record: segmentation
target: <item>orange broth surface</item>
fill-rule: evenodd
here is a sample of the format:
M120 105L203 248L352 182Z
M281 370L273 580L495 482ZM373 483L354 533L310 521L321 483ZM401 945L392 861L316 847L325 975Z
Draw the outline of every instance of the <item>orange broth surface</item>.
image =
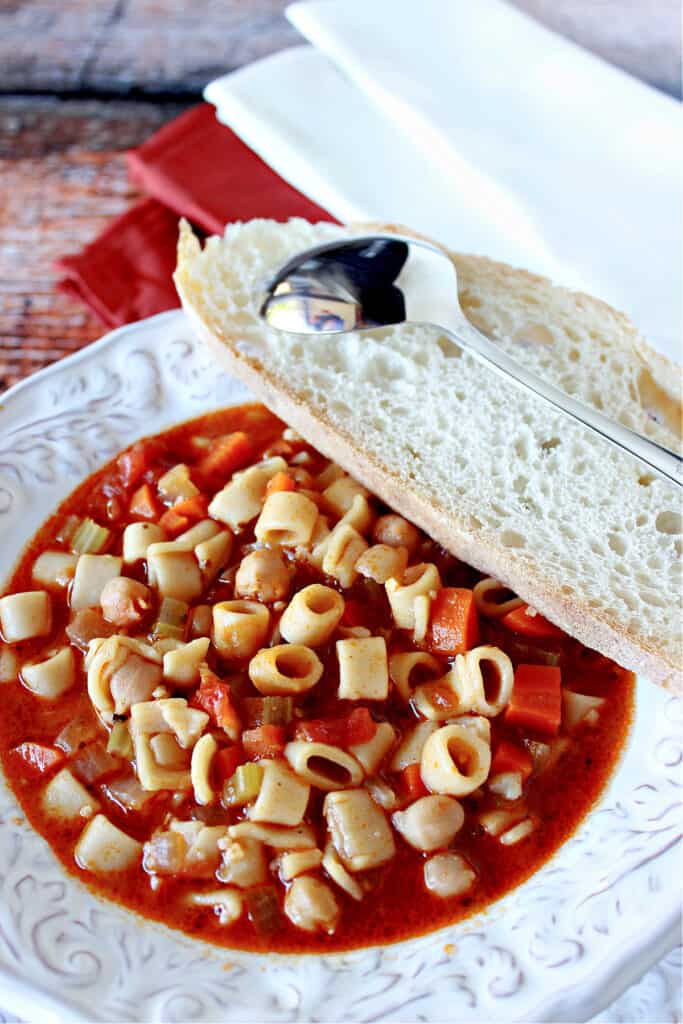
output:
M73 717L91 710L81 652L76 685L54 702L35 697L19 680L2 685L3 713L0 717L0 752L3 768L29 821L47 841L68 872L83 880L95 893L216 945L257 951L328 952L398 941L448 925L484 908L530 876L566 841L601 794L625 742L633 709L633 676L568 637L538 643L517 637L494 620L481 620L481 643L493 643L507 652L513 663L559 661L563 687L606 699L596 725L578 727L556 764L534 773L524 787L525 808L536 822L536 829L521 843L504 847L478 824L476 816L482 809L509 806L490 792L462 799L466 822L449 847L464 856L477 873L477 883L468 895L442 899L429 893L423 881L424 856L395 834L397 855L384 866L365 872L366 895L359 903L335 888L342 912L334 935L301 931L283 915L276 930L261 935L246 912L232 925L222 925L211 907L188 907L183 898L189 888L216 888L216 882L165 877L155 890L143 865L126 872L99 877L77 866L73 850L83 825L61 827L43 813L40 798L43 782L14 751L25 740L53 744L57 734ZM192 437L210 438L239 430L248 434L255 461L274 447L288 458L305 451L310 456L305 468L320 472L328 461L303 442L282 442L283 424L260 405L249 405L209 414L158 435L158 450L143 479L152 483L173 464L196 461ZM55 540L69 515L89 516L114 531L108 552L120 552L120 534L129 521L128 501L135 486L124 488L114 459L87 480L50 517L26 548L4 593L33 590L32 566L40 551L70 548ZM212 824L228 824L243 818L243 810L216 808L199 810L188 794L180 807L171 804L172 793L159 791L143 812L130 812L102 796L100 781L89 786L112 823L144 842L172 810L178 818L202 817ZM319 684L295 701L298 716L314 719L350 712L352 704L337 699L338 672L333 640L317 651L326 669ZM371 630L393 627L383 587L361 580L343 594L358 603L354 608ZM482 576L424 537L421 559L438 565L444 587L472 587ZM69 611L66 595L52 592L53 624L50 636L13 645L21 662L65 642ZM392 690L386 702L361 702L376 718L389 721L400 734L417 719ZM218 675L239 679L237 706L243 696L258 697L242 666L225 665L212 647L207 660ZM520 744L542 737L509 725L502 714L491 720L493 748L504 738ZM323 794L313 790L305 819L315 827L321 850L324 845ZM317 580L340 589L338 583L302 564L294 569L292 592ZM219 581L210 588L209 602L233 597L230 584ZM410 639L395 629L387 641L388 649L413 649ZM253 542L253 524L237 537L230 564L239 559L239 545ZM285 888L272 878L282 903ZM385 771L382 776L394 786L397 780ZM376 501L378 512L391 511ZM443 659L445 673L453 659Z

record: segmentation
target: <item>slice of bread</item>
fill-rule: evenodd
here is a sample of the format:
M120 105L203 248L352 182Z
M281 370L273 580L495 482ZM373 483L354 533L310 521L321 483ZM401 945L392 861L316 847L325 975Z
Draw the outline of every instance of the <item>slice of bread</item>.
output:
M185 310L218 359L307 439L460 558L504 582L538 610L586 644L654 682L676 689L681 688L681 626L680 591L681 505L677 491L602 440L512 383L508 384L431 328L404 325L370 334L303 338L266 332L258 317L258 305L269 276L296 252L336 237L369 231L294 220L286 224L257 220L228 226L224 238L209 237L203 250L187 224L182 224L175 281ZM535 371L614 418L671 448L680 446L681 380L679 369L648 348L625 317L596 299L557 287L544 279L481 257L453 254L463 311L479 328Z

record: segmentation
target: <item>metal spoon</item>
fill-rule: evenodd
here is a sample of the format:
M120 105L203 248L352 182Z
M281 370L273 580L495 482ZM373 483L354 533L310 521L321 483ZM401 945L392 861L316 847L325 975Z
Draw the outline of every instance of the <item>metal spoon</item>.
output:
M466 318L459 305L455 266L443 251L428 243L397 235L378 235L353 238L322 245L302 252L286 263L271 281L261 306L260 315L270 326L289 333L308 334L339 334L405 322L437 326L448 338L480 359L506 378L511 379L636 458L665 480L683 487L681 456L612 420L535 375L478 331Z

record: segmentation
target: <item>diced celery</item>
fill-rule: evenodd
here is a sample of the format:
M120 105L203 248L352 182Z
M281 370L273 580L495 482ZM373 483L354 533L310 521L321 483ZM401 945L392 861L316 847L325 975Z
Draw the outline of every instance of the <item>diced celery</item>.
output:
M250 728L260 726L264 724L279 725L286 725L291 721L293 713L293 701L291 697L283 697L279 696L262 698L244 697L243 693L237 692L233 688L233 694L241 699L241 708L243 712L244 720Z
M246 894L246 901L249 916L258 934L266 935L278 930L282 924L282 915L276 889L271 886L249 890Z
M109 541L111 534L110 530L101 526L90 518L86 516L75 531L71 540L71 547L73 552L81 554L97 554L102 552Z
M133 759L133 746L128 726L126 722L118 721L114 724L108 739L107 748L107 752L113 755L126 759Z
M228 806L241 806L255 799L259 793L263 777L263 769L260 765L253 763L246 763L238 767L233 775L225 784L223 794L223 803Z
M79 517L73 514L66 517L64 521L60 527L55 539L61 543L66 543L70 542L81 521Z
M293 697L271 696L263 697L263 709L262 718L263 724L282 725L286 725L291 721L293 713Z
M185 602L169 597L164 597L160 606L158 619L153 628L153 634L156 638L167 637L182 639L184 635L186 621L189 609L189 605Z

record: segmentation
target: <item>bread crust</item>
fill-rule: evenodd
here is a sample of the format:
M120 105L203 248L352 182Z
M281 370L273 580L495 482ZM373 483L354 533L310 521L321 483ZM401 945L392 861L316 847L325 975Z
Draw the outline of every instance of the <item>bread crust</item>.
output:
M224 367L243 382L277 415L288 423L327 456L337 462L391 507L402 513L458 558L501 581L541 613L587 646L598 651L628 669L673 692L683 693L683 679L679 665L673 664L662 651L634 636L620 624L573 595L569 597L546 585L541 573L521 561L511 549L492 544L490 536L481 541L467 522L456 515L445 517L433 503L411 490L409 480L400 478L380 462L372 452L361 451L351 436L331 424L323 413L312 410L286 382L275 378L267 368L237 348L234 339L220 329L220 325L206 323L184 282L185 270L199 246L196 238L181 235L175 281L183 307L197 333ZM487 260L508 275L529 285L549 284L546 280L531 273ZM360 233L392 232L420 237L416 233L394 225L364 225L352 225ZM586 297L594 307L601 306L610 317L618 317L626 331L636 334L635 328L625 316L593 297ZM455 261L468 258L451 253Z

